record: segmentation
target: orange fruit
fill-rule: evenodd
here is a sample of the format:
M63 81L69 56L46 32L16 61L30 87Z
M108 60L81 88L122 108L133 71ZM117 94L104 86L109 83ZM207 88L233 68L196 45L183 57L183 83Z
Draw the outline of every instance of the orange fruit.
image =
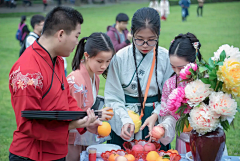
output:
M169 152L179 154L177 150L176 150L171 149L166 152Z
M186 125L184 125L183 133L184 132L188 132L192 131L193 128L189 125L191 124L189 124L187 129Z
M156 161L157 159L158 157L159 159L159 154L155 151L150 151L147 155L146 160L149 161Z
M127 161L135 161L135 157L131 154L127 154L123 157L125 157L129 160Z
M114 153L110 155L108 159L108 161L115 161L116 157L120 156L119 155Z
M109 119L108 118L105 120L112 120L110 119L114 116L113 115L109 115L112 117ZM109 109L111 110L106 110L109 112L113 112L113 110Z
M108 136L111 132L111 127L109 123L107 122L102 122L102 125L98 126L98 129L97 130L99 135L104 137Z

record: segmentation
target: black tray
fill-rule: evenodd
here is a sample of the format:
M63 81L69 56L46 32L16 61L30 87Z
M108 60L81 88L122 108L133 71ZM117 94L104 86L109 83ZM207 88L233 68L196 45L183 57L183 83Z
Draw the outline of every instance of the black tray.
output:
M22 117L24 117L30 119L37 119L54 120L65 120L69 121L72 120L76 120L84 118L88 114L84 111L22 111ZM100 111L94 111L95 115L99 117L97 118L101 118L102 114L102 112Z

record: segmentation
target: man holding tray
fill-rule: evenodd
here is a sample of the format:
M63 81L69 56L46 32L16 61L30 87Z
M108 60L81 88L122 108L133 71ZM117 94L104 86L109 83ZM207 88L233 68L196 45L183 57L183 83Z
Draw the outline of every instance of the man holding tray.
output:
M78 38L81 32L81 25L83 21L82 15L77 11L71 8L63 7L54 8L47 16L41 37L37 40L28 48L25 51L13 66L9 75L9 87L11 94L11 101L16 117L17 128L13 134L13 140L10 146L9 160L12 161L30 160L45 161L53 160L64 161L68 151L68 134L70 129L78 128L79 133L83 133L87 130L93 133L97 133L97 126L101 124L92 110L88 110L85 118L74 121L40 120L21 117L21 111L81 111L74 98L70 96L68 83L65 77L64 68L64 62L62 57L68 57L78 43Z

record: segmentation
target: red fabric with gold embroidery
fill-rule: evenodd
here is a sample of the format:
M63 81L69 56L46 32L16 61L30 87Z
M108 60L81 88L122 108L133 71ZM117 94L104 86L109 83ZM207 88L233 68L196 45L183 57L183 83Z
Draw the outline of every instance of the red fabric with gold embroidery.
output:
M55 65L47 51L39 44L35 41L33 45L26 49L22 56L17 61L13 66L10 72L9 79L9 87L11 94L11 101L16 117L17 128L13 134L13 139L9 151L14 154L34 160L44 161L55 160L65 157L68 151L68 130L69 122L61 121L37 120L31 120L21 117L21 111L30 110L55 111L83 111L77 105L77 103L74 98L70 95L69 88L64 72L64 63L62 57L57 57ZM61 90L61 84L63 80L65 90ZM42 99L43 96L49 89L51 85L51 88L47 95ZM80 129L80 132L85 133L84 129ZM56 74L53 74L53 68Z

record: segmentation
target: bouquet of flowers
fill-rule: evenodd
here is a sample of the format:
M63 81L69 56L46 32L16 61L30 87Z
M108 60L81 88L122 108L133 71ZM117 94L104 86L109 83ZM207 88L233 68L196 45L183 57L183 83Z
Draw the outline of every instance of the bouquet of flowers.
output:
M176 126L176 131L179 136L182 131L183 133L184 126L188 127L190 122L191 127L197 132L201 135L214 131L221 125L224 130L228 130L232 122L237 111L237 103L235 100L236 97L240 97L240 53L239 49L232 46L226 45L221 46L215 53L214 51L214 56L209 59L208 63L203 60L199 61L196 55L196 62L197 63L191 63L185 66L180 72L180 77L185 81L189 81L185 88L181 87L175 89L169 96L168 106L168 110L172 113L179 115ZM193 44L196 49L196 54L198 54L197 49L198 43Z

